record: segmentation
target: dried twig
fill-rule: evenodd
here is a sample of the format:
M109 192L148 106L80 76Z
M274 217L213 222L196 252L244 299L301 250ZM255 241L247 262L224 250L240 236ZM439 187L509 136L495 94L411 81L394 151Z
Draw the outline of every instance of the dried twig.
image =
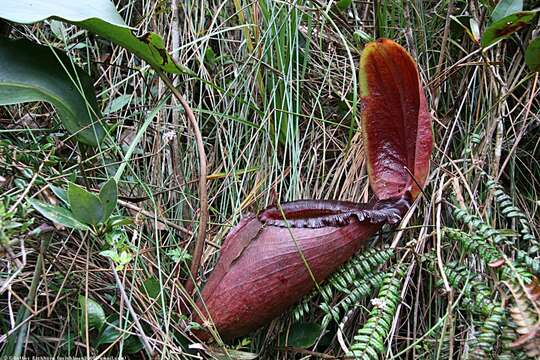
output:
M194 282L192 278L196 279L203 252L208 218L208 203L206 177L207 175L207 163L203 140L199 127L194 114L191 108L178 89L172 83L168 77L163 72L159 71L160 77L164 82L183 107L191 126L195 136L199 157L199 190L200 212L200 218L198 234L192 258L191 271L192 277L188 278L185 288L189 295L194 290Z
M113 262L109 258L109 260L113 274L124 303L125 303L139 333L139 337L141 340L145 349L150 357L153 358L154 354L154 351L146 335L138 318L138 316L131 304L116 270Z
M38 285L40 281L41 276L43 267L42 266L43 259L51 238L53 234L48 234L42 239L40 247L40 252L37 259L34 273L28 295L26 299L26 304L29 306L34 303ZM17 337L17 340L13 354L14 358L18 358L22 356L23 347L26 334L28 330L29 322L24 322L28 317L30 313L29 309L26 307L22 307L20 311L24 311L18 323L24 323L19 330Z

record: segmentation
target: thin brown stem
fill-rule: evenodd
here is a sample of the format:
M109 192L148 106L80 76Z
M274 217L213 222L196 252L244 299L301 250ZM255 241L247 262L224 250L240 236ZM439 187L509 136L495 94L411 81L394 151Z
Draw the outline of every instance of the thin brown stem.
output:
M110 264L112 271L123 301L126 305L135 325L137 329L139 334L139 338L143 344L144 347L150 357L153 358L155 353L153 348L149 341L139 320L139 318L133 307L125 290L122 282L119 277L114 264L110 259Z
M162 72L158 71L160 77L173 94L181 104L185 112L194 134L199 156L199 190L200 212L200 219L197 239L192 257L191 272L192 276L188 277L185 287L188 294L192 293L199 269L204 247L208 218L208 202L206 178L207 176L207 161L202 136L194 114L189 105L180 92L173 84L169 78Z

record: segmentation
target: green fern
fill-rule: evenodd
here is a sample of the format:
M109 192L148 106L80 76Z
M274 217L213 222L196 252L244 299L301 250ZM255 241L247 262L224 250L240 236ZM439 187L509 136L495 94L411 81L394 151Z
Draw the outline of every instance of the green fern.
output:
M494 247L490 242L480 236L476 235L472 236L459 229L449 228L445 228L444 233L451 242L457 242L463 250L467 253L473 252L479 256L483 261L487 265L502 258L501 252Z
M518 338L518 334L516 333L517 325L511 319L507 319L501 335L501 341L503 349L503 352L499 355L498 360L519 360L528 358L524 351L520 349L515 349L511 347L512 342L513 342Z
M332 319L340 323L341 318L352 308L358 304L360 300L366 297L381 287L385 278L388 273L372 273L370 276L363 280L353 282L353 290L351 291L335 305L331 306L326 302L321 303L319 306L326 314L322 321L322 326L325 327L329 324Z
M348 295L357 292L359 300L362 296L360 294L364 289L368 285L361 281L365 278L373 280L377 278L374 274L377 269L395 255L394 249L387 247L382 249L372 249L366 250L354 257L346 263L318 288L308 295L292 310L293 316L296 321L300 320L304 315L310 312L311 302L316 296L321 295L323 301L320 307L328 310L336 293L343 293ZM373 289L375 289L376 282L368 281Z
M496 261L504 258L502 253L490 243L489 239L486 239L478 235L470 235L460 230L452 228L445 228L444 232L448 239L458 244L463 251L468 254L473 253L479 257L484 266L489 266ZM532 274L540 274L540 263L530 257L524 251L518 251L515 262L513 262L512 267L504 266L501 269L501 279L505 280L514 278L516 276L521 276L527 284L532 278Z
M516 254L516 262L526 266L529 271L533 274L539 276L540 276L540 260L536 259L534 259L527 254L528 253L522 250L518 250Z
M475 215L469 214L465 209L459 208L454 208L454 215L456 219L461 221L469 226L485 239L491 238L495 244L498 244L504 242L509 244L513 244L513 242L509 236L499 230L492 227L487 224L479 217Z
M539 244L531 229L529 220L526 214L514 205L512 198L505 192L503 187L492 179L487 180L487 187L494 192L495 199L501 210L501 212L506 218L514 220L520 225L520 232L522 239L534 245L529 247L528 254L536 253L539 249Z
M482 324L478 335L475 340L475 343L469 354L471 359L484 359L489 358L489 354L493 354L496 347L497 341L507 321L507 315L505 309L499 306L497 306L492 309L491 315L487 317Z
M397 307L400 301L402 280L405 273L404 268L398 266L395 271L387 273L384 278L382 287L379 292L378 299L372 299L374 305L365 324L360 328L355 336L348 355L356 358L367 359L378 359L379 354L384 353L384 342L390 331Z

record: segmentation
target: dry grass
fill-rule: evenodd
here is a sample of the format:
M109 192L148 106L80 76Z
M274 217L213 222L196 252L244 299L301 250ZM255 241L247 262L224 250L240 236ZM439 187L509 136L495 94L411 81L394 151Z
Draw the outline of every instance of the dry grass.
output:
M306 198L329 198L364 201L369 197L365 163L358 128L357 64L362 45L354 31L389 37L404 45L417 60L433 114L435 143L430 181L414 212L398 229L375 239L370 245L392 244L398 255L392 262L406 264L406 273L401 290L402 299L385 345L387 358L445 358L467 354L471 336L479 326L472 314L460 306L465 294L437 270L454 259L487 277L496 302L502 299L494 271L485 268L476 253L467 254L444 236L444 227L469 228L452 216L452 208L463 206L495 228L518 229L519 224L504 217L483 174L496 178L527 218L538 239L540 167L539 163L540 85L537 73L530 74L523 60L524 46L532 36L532 27L482 53L455 21L447 21L448 13L459 17L467 14L484 26L488 10L478 1L449 3L426 1L377 3L387 15L376 20L373 1L354 1L348 12L333 13L321 2L237 1L172 2L178 6L177 20L168 2L140 0L120 3L121 15L143 33L150 30L162 34L180 62L197 74L181 76L175 80L194 111L203 136L208 162L209 225L201 272L203 281L212 269L225 235L241 216L274 202ZM153 349L165 358L196 358L196 351L187 348L198 341L188 334L182 283L188 276L188 264L172 255L171 251L192 250L197 233L199 214L197 151L193 135L177 103L171 99L150 124L119 186L124 204L117 211L136 220L127 229L133 260L118 274ZM69 26L65 43L53 35L48 24L15 27L11 34L62 48L81 43L85 46L68 51L71 57L93 73L102 110L122 95L132 96L120 110L107 114L106 121L114 127L109 146L96 151L82 149L71 142L53 142L66 136L54 120L53 109L41 103L0 109L0 195L7 208L30 188L28 195L55 202L50 185L65 187L67 179L82 182L83 173L91 187L112 176L137 131L167 91L160 79L124 50ZM113 345L90 346L81 325L79 295L96 300L103 308L110 322L120 317L120 332L137 334L107 258L99 255L106 241L65 230L55 230L43 258L42 270L22 346L25 355L124 355L128 345L119 338ZM3 243L0 278L7 288L0 296L0 347L6 348L7 336L19 334L15 317L30 289L42 240L21 232L13 233L8 245ZM276 337L293 322L289 313L234 346L272 359L299 358L277 346ZM347 316L341 340L333 332L312 351L340 357L368 316L369 298ZM22 201L15 215L31 229L45 222ZM516 239L496 245L512 259L519 248L526 250L532 245ZM159 282L159 296L152 297L144 290L149 278ZM421 256L435 251L437 268L427 268ZM314 306L305 321L320 321L322 313ZM49 164L38 168L52 150ZM128 356L145 358L144 350ZM304 351L304 358L317 356Z

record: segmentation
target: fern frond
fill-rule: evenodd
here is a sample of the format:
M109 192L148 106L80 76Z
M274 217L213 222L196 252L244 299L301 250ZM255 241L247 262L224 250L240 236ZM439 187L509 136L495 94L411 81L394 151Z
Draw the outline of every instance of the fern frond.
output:
M360 300L371 294L375 290L381 287L385 278L388 273L373 273L368 277L361 281L354 281L353 284L354 289L347 294L346 296L333 306L323 302L319 306L326 314L322 322L322 327L326 327L332 319L339 323L343 315L347 313L351 309L358 304Z
M492 290L481 276L464 265L461 264L456 261L452 261L443 266L445 274L451 287L462 292L461 301L461 307L475 314L486 316L491 316L493 312L498 306L493 300ZM428 266L432 272L436 270L434 257L428 261ZM437 287L443 287L442 279L435 282Z
M501 332L507 321L506 312L504 308L499 306L492 308L492 312L481 325L480 330L475 342L475 346L471 349L470 356L471 359L485 359L490 357L488 356L494 354L494 349L497 343L497 339Z
M355 336L348 355L361 359L378 359L379 354L384 353L384 342L389 333L397 307L400 301L402 280L405 273L404 268L398 267L396 271L386 274L377 299L372 300L373 306L368 319L362 327L360 328Z
M483 261L487 265L502 258L501 252L485 239L479 236L472 236L459 229L451 228L445 228L444 233L452 242L456 242L466 253L473 252L479 256Z
M323 301L323 309L329 307L332 302L336 292L338 293L351 294L358 289L362 284L361 280L367 278L376 279L373 272L395 255L395 252L393 248L386 247L382 249L373 248L364 251L354 257L346 263L318 288L304 298L292 311L295 321L299 320L306 314L310 312L310 304L312 299L321 294Z
M495 199L501 210L501 212L507 219L515 220L520 226L520 232L522 239L532 244L529 248L529 254L537 252L539 249L539 242L535 237L531 229L529 220L526 214L514 205L512 198L505 192L502 186L492 179L487 180L487 187L494 192Z
M477 255L485 266L490 266L495 262L504 258L502 252L497 249L489 240L477 235L470 235L461 230L453 228L445 228L444 233L450 241L457 243L464 252L468 253L472 252ZM504 280L512 279L517 275L524 279L524 281L529 282L533 274L540 273L540 263L530 257L523 251L519 251L516 260L513 264L513 268L506 266L502 267L500 277ZM525 268L522 264L526 266Z
M511 344L517 339L518 335L516 332L517 326L512 320L511 318L508 318L501 335L501 340L503 351L499 356L498 360L511 360L515 359L519 360L528 358L526 354L520 349L514 349Z
M453 212L456 219L461 221L472 228L480 235L485 239L491 238L496 245L503 242L513 244L511 238L499 230L494 228L487 224L479 217L475 215L469 214L465 209L459 208L455 208Z
M526 266L531 273L535 275L540 276L540 260L536 259L534 259L527 254L528 253L522 250L518 250L516 254L516 262L520 263Z
M540 285L536 277L533 282L524 288L519 283L504 282L512 294L515 304L510 310L510 314L517 327L515 332L521 336L511 344L511 347L523 349L527 356L532 357L536 357L540 356L540 316L539 312L540 304Z

